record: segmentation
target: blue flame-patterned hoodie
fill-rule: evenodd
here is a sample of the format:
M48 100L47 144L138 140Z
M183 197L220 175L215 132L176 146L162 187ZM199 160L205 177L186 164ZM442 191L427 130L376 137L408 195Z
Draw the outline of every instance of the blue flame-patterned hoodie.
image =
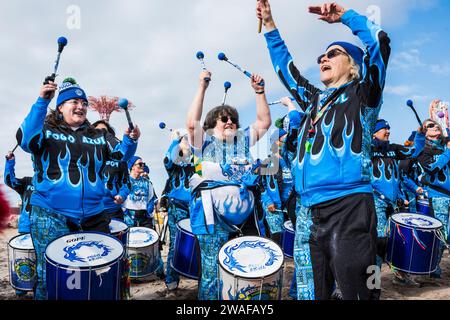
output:
M122 204L115 204L115 196L120 195L124 202L131 191L131 183L129 177L128 167L126 162L122 161L114 160L109 160L105 163L105 167L103 173L103 177L105 185L106 193L103 201L105 212L110 213L116 212L122 208Z
M15 175L15 159L11 159L6 161L5 169L4 174L4 181L6 185L18 193L21 199L22 203L21 210L18 222L18 233L30 233L30 219L31 209L30 200L32 193L34 189L32 182L32 177L28 177L18 178Z
M390 40L385 32L378 26L353 10L348 10L341 18L342 23L347 26L359 37L366 47L361 70L361 79L350 82L338 88L329 88L323 92L311 84L299 72L278 30L274 30L265 34L272 62L276 72L282 82L296 100L306 115L302 123L298 140L297 157L294 166L295 187L303 206L310 207L334 199L357 193L372 193L370 148L375 125L382 103L382 92L384 87L388 60L390 53ZM311 119L317 115L317 105L323 106L335 99L325 110L324 114L314 126L315 132L312 139L308 132Z
M125 135L120 143L114 136L102 130L94 129L86 123L74 130L65 125L54 126L45 121L48 106L51 100L39 97L18 131L17 140L23 151L33 154L33 164L35 172L33 179L35 190L31 198L30 204L51 210L79 222L85 218L101 213L104 209L103 200L105 193L105 188L102 175L105 164L110 160L124 160L125 155L129 156L135 153L129 150L136 150L137 142Z

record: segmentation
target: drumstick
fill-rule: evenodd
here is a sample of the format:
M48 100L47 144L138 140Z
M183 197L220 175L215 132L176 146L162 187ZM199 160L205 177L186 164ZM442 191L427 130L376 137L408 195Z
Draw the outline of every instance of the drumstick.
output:
M168 223L168 216L167 214L164 218L164 224L163 222L162 232L160 238L160 242L161 240L162 244L165 244L165 240L166 234Z
M258 33L261 33L262 31L262 19L259 19Z

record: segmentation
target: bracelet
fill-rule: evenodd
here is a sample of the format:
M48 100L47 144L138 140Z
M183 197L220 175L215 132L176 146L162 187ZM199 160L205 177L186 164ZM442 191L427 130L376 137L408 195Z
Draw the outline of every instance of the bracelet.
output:
M261 91L257 92L259 91L255 91L256 94L263 94L266 92L263 90Z

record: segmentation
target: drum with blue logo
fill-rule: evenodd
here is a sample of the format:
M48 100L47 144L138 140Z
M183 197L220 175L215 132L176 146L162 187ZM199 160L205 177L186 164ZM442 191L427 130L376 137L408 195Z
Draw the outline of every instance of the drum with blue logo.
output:
M190 224L190 219L184 219L177 223L177 231L174 246L174 256L171 265L174 270L186 277L197 280L199 277L199 262L200 255L197 237L192 232Z
M111 236L103 233L89 232L69 234L56 239L49 244L45 251L48 300L120 300L120 281L122 269L122 258L124 254L122 242Z
M113 236L120 240L126 249L126 247L128 242L129 228L127 224L120 220L116 219L111 219L109 226L110 231L112 236Z
M417 213L422 214L428 216L432 216L430 203L429 200L430 199L418 199L416 203L416 209Z
M293 258L294 245L295 235L295 231L292 222L289 220L284 223L284 228L282 240L282 248L285 256L291 258Z
M282 285L284 258L282 249L273 241L269 239L255 236L246 236L233 239L224 244L220 250L218 255L219 263L219 299L224 300L280 300L282 292Z
M429 274L436 270L438 262L438 254L440 246L440 234L442 227L442 223L437 219L423 215L414 213L399 213L391 216L389 223L389 235L387 249L386 261L393 267L398 270L413 274Z
M152 274L157 270L160 257L159 246L159 237L156 231L152 229L144 227L132 227L130 230L128 244L128 259L130 262L130 278L140 278L148 276Z
M30 233L25 234L16 236L9 241L8 246L9 273L11 286L15 289L25 291L32 291L36 282L36 256Z

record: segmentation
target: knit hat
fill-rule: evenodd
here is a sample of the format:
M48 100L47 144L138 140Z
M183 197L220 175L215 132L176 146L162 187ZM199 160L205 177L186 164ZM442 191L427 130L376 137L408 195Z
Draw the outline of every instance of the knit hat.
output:
M149 167L146 165L145 165L143 170L144 170L145 173L149 174L150 172Z
M133 166L138 160L142 160L142 158L138 156L133 156L133 158L132 156L128 162L128 169L131 170Z
M270 137L270 145L272 145L277 141L283 136L287 134L287 132L285 130L281 129L276 129L272 134Z
M342 47L353 59L360 68L362 67L364 52L362 49L357 46L347 42L338 41L330 44L327 48L327 50L332 46L337 45Z
M82 99L88 102L87 97L84 91L77 83L75 79L71 78L66 78L63 82L59 88L59 92L56 105L59 106L66 101L72 99Z
M389 124L386 120L382 119L378 119L376 124L374 133L375 133L383 129L390 129L390 125Z

